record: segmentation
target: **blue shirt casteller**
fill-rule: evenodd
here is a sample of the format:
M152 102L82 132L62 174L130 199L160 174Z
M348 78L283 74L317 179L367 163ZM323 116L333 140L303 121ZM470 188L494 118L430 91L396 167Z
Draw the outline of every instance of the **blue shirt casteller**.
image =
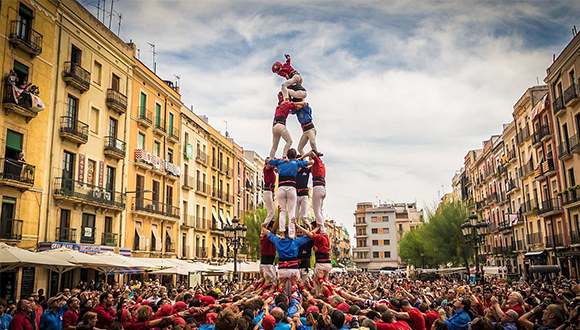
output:
M307 124L308 123L312 121L312 110L309 105L308 103L306 106L301 108L297 110L292 110L293 114L297 115L297 118L301 125Z
M278 167L278 176L289 176L296 177L300 167L304 167L308 166L308 161L299 161L295 160L283 161L275 159L271 159L269 162L270 165Z
M307 236L303 236L293 239L288 238L282 239L270 232L268 236L268 239L273 242L276 246L277 251L279 259L298 259L298 250L300 246L311 239Z
M471 321L471 319L467 313L468 312L466 312L462 310L457 310L453 316L445 321L447 323L448 327L449 330L467 330Z

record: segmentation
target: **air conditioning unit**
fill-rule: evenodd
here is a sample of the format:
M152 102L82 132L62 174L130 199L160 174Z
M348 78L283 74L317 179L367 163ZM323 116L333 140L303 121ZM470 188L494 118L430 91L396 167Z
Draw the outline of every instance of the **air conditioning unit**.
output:
M101 198L101 190L98 188L94 188L92 191L92 196L96 198Z
M109 201L112 201L112 196L111 192L105 191L104 194L104 198Z

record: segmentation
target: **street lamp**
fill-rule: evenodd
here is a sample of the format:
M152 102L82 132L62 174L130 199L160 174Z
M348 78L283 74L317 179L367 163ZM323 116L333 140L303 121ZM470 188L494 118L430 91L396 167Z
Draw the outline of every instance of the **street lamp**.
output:
M464 222L461 226L462 233L464 237L467 244L472 244L475 251L475 258L476 274L478 274L479 270L478 253L479 245L483 243L484 236L486 235L487 231L488 224L484 221L478 221L478 216L473 212L469 217L468 221ZM484 277L482 275L482 280L485 281Z
M420 252L420 255L422 259L422 268L424 271L425 267L425 262L424 258L425 254L424 252Z
M234 281L237 281L238 276L237 271L237 256L238 250L242 248L244 244L247 231L247 227L245 225L239 224L239 220L235 217L232 221L232 225L225 226L222 230L226 239L227 246L233 249L234 255Z

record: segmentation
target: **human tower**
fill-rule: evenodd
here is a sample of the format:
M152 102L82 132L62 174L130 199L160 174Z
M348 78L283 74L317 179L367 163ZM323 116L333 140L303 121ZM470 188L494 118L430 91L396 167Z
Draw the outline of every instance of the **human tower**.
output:
M316 144L316 131L312 118L312 110L306 100L307 92L303 85L303 77L292 67L290 55L285 55L286 63L276 62L272 65L272 72L286 79L281 86L272 129L273 139L270 153L264 164L264 200L268 214L262 226L260 271L264 279L266 286L278 283L280 291L298 292L299 285L313 286L320 294L331 267L330 246L322 211L323 202L326 196L325 166L321 159L322 155L318 150ZM286 125L289 114L296 115L303 132L298 145L298 151L292 147L292 139ZM285 142L282 158L275 158L281 137ZM315 252L316 264L313 278L310 269L311 250ZM312 202L315 221L310 222L309 215L310 202L309 197L312 190ZM308 141L311 147L311 152L303 153ZM279 213L278 219L274 220L277 201ZM276 254L278 254L278 269L274 266ZM309 179L312 174L312 189L309 189ZM273 195L277 181L276 200Z

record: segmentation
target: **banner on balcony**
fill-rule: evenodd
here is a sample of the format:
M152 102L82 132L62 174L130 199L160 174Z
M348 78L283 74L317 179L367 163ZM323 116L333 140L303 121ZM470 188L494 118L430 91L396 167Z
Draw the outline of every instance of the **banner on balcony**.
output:
M548 94L545 94L542 98L532 109L530 113L530 117L532 120L536 117L538 113L542 112L545 108L545 103L547 99Z
M45 109L45 105L38 95L39 91L37 86L33 85L29 82L19 82L18 76L16 74L13 69L12 69L6 77L6 84L7 94L10 95L13 100L12 101L20 106L28 109L34 112L39 112Z
M193 159L193 145L189 143L187 143L186 146L186 157L189 159Z
M175 176L180 176L180 167L172 163L166 161L142 149L135 149L134 156L136 161L143 162L150 165L159 170L164 171L171 174Z

